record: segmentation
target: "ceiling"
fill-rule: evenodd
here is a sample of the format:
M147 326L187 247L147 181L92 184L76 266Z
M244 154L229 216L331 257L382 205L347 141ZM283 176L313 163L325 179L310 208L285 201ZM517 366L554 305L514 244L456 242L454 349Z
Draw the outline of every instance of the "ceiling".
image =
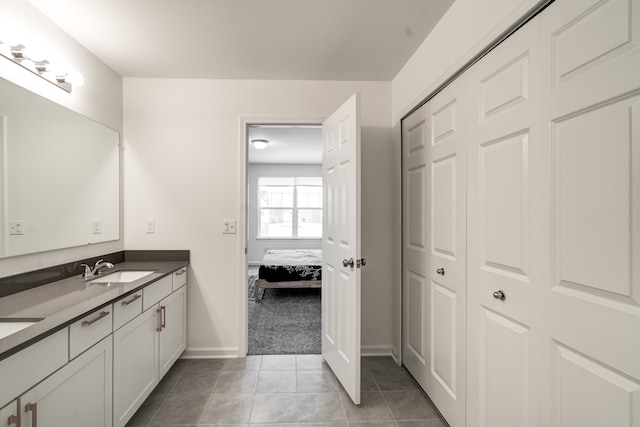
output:
M265 139L269 141L266 148L261 150L255 148L249 142L248 153L248 163L304 164L322 164L322 126L268 126L250 126L247 135L249 141L253 139Z
M307 80L356 80L391 81L455 0L28 0L37 8L120 75L124 77Z

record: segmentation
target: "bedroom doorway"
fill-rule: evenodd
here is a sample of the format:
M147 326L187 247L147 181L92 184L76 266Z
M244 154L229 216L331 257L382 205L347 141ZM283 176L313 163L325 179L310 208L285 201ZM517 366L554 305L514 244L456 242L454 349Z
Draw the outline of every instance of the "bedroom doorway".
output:
M318 124L248 124L246 131L246 168L247 172L246 205L246 259L248 355L285 354L320 354L322 342L321 329L321 294L320 285L322 233L322 126Z

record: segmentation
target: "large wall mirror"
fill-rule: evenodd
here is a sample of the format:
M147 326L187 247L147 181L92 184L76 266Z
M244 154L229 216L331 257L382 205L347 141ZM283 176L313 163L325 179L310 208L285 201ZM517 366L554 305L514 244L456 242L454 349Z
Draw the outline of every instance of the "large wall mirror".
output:
M119 136L118 132L3 79L0 79L0 197L2 226L0 232L0 257L6 257L115 240L119 239Z

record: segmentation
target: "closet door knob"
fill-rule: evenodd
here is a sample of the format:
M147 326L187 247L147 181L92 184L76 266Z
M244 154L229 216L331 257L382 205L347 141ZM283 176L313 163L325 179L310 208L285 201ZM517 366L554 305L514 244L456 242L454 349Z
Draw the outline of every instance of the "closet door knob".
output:
M506 295L505 295L504 291L500 290L493 292L493 297L496 299L503 301L506 299Z
M344 267L349 267L353 268L354 266L354 259L352 258L348 259L350 260L345 259L344 258L342 262Z
M445 272L444 268L438 268L436 271L436 273L442 276L446 275L445 274Z

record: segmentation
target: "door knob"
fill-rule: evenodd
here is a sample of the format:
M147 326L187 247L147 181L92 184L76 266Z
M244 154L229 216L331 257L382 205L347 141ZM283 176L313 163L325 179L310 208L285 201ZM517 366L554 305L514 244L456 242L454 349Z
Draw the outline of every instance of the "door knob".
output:
M437 274L444 276L445 275L445 271L444 268L439 268L436 270Z
M503 301L506 299L506 295L505 295L504 291L500 290L493 292L493 297L496 299Z
M342 262L344 267L349 267L353 268L354 266L354 259L352 258L348 259L350 260L345 259L344 258Z

